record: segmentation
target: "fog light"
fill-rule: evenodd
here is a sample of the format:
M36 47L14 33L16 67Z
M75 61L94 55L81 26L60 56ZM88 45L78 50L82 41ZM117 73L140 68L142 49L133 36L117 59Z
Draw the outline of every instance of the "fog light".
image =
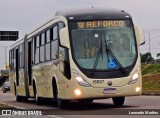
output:
M81 91L78 89L77 88L74 92L76 96L77 94L77 96L81 95Z
M142 89L140 87L136 87L135 91L138 92Z

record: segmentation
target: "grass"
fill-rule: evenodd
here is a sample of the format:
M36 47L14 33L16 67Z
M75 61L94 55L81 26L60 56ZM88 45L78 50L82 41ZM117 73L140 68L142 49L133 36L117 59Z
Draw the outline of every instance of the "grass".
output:
M144 65L143 63L142 68L142 75L151 74L156 74L160 73L160 63L158 64L146 64Z
M142 65L142 73L143 77L142 75L143 79L142 78L143 85L142 83L143 89L143 93L148 94L152 93L156 94L160 94L160 64L145 64L147 65Z

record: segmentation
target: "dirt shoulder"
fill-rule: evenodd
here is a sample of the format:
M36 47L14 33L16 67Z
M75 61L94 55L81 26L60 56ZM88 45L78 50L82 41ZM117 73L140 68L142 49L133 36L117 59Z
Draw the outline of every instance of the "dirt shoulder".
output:
M0 110L7 109L15 109L15 108L6 104L0 102Z

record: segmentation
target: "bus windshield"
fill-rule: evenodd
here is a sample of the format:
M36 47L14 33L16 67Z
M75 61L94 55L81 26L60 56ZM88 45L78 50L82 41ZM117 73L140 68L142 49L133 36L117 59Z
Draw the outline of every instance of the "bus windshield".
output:
M71 22L69 23L71 40L72 52L73 57L76 63L80 67L86 69L101 70L116 69L128 67L132 65L134 63L137 56L137 52L135 38L133 30L133 25L131 20L100 20L98 21L83 21Z

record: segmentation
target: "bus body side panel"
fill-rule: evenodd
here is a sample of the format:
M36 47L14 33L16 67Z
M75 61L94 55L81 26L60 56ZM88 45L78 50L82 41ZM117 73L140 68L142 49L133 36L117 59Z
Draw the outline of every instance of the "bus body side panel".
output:
M32 68L32 71L34 80L32 81L35 81L36 88L38 96L41 97L44 95L44 84L43 80L40 66L36 66ZM33 91L34 91L34 90L33 89Z
M51 90L52 92L51 87L51 79L52 81L51 75L53 72L51 68L51 63L49 66L48 64L46 65L40 64L42 65L37 65L33 67L33 71L32 71L33 73L33 77L36 84L36 86L37 92L39 97L50 97L54 95L49 95L52 93Z
M53 87L52 82L54 78L55 78L58 89L59 97L62 98L60 97L65 97L64 92L65 92L64 87L64 76L59 70L58 66L54 64L54 62L51 63L38 66L34 66L33 69L33 78L35 78L36 84L38 95L40 97L52 98L54 97L53 94Z
M16 85L16 76L15 71L12 71L10 74L9 78L10 84L10 90L13 95L15 95L14 84L15 83Z
M66 81L67 79L59 69L61 65L60 64L62 63L60 63L57 65L59 66L53 65L53 69L55 73L54 75L56 80L57 87L58 91L58 97L61 98L66 98L66 92L67 86Z
M22 96L26 96L25 88L24 77L24 70L22 69L20 70L19 71L19 87L17 87L18 95Z
M33 86L34 85L30 85L29 87L29 91L30 97L34 97Z
M24 70L20 70L19 73L19 84L17 87L16 77L16 73L14 71L10 73L10 78L9 76L10 84L10 90L13 95L15 95L15 91L19 92L18 93L17 95L22 96L26 96L25 88L24 83ZM16 91L15 88L15 84L16 86Z

